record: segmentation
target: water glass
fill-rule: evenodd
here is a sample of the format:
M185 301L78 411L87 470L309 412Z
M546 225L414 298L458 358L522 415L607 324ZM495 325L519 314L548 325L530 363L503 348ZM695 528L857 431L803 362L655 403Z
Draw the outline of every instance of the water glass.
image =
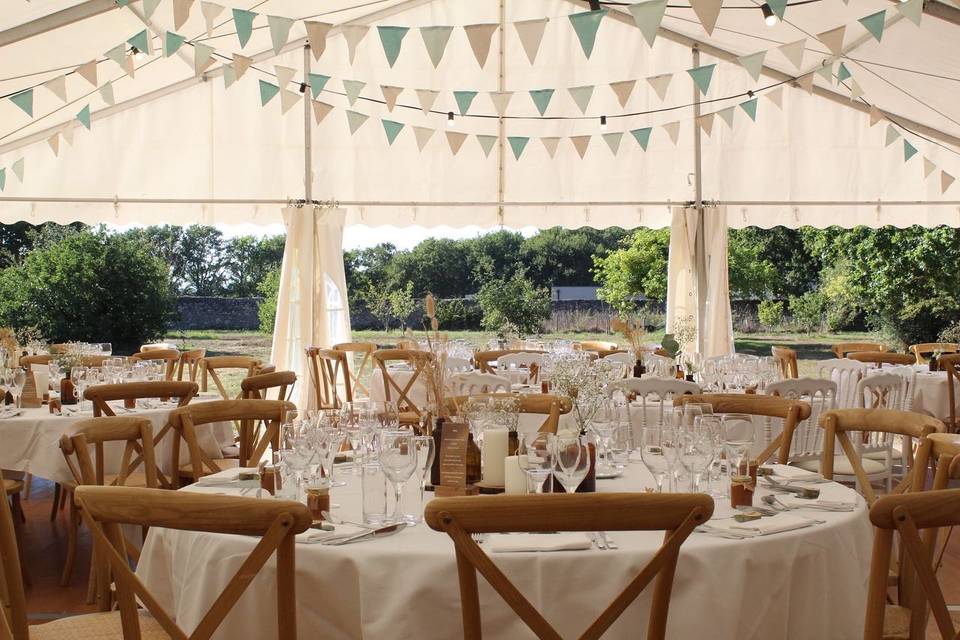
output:
M387 522L387 480L378 462L371 462L361 466L361 483L363 523L375 526L380 526Z
M657 492L663 492L665 482L672 474L676 457L671 448L675 445L677 434L676 430L668 427L644 427L641 432L640 443L641 460L653 476L656 483ZM666 488L669 492L669 482Z
M409 431L386 431L380 434L380 465L384 473L393 486L396 504L391 522L400 522L402 518L402 495L404 483L412 476L418 465L418 457L413 434Z
M527 466L524 470L528 480L528 493L544 493L546 484L546 492L552 492L553 488L552 480L554 468L555 434L537 432L521 436L518 453L526 456Z
M755 428L752 418L749 414L736 414L732 413L723 415L721 427L724 451L727 463L728 476L738 475L741 466L748 465L752 456L752 450L755 438Z
M436 454L435 447L435 441L433 436L414 436L414 445L417 451L417 466L415 472L415 478L419 479L420 499L420 503L418 513L414 518L413 522L418 522L422 520L424 508L426 503L425 496L425 488L432 466Z
M590 456L588 446L576 435L558 436L555 440L555 463L554 476L567 493L574 493L587 475L590 467Z

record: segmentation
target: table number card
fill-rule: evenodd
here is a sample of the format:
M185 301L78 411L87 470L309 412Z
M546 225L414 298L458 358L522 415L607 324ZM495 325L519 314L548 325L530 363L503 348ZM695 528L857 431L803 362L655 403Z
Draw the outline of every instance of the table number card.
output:
M440 451L440 486L435 488L435 496L440 497L459 496L471 494L476 492L472 487L468 489L466 483L466 463L469 431L467 423L447 421L443 426L442 441Z

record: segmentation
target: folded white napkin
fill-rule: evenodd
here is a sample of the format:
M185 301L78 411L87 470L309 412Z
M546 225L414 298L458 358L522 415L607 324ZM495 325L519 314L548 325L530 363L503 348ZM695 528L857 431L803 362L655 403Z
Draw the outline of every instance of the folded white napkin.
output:
M805 480L818 480L823 477L818 473L787 465L777 464L763 465L772 469L775 476L781 478L800 481Z
M223 470L219 472L205 476L199 479L196 484L200 486L207 486L220 485L238 481L241 472L256 472L257 468L241 468L237 467Z
M582 550L592 548L592 540L584 533L574 532L570 533L542 534L534 533L504 534L492 534L484 545L493 553L545 551Z
M815 524L813 520L798 517L788 514L782 513L774 516L761 518L761 519L743 523L733 523L725 526L713 524L722 528L729 528L736 531L744 531L751 532L761 535L767 535L809 527Z

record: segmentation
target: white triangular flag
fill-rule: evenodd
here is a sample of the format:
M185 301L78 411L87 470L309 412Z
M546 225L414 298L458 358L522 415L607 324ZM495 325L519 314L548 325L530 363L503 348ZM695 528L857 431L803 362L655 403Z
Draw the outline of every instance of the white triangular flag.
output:
M730 106L715 113L727 124L728 127L732 129L735 112L735 106Z
M636 82L635 80L629 80L625 81L621 81L610 83L611 88L617 97L621 107L625 107L635 86Z
M900 138L900 134L894 126L891 124L886 128L885 143L885 147L888 147L899 138Z
M353 64L355 57L357 46L367 33L370 27L366 25L345 25L340 29L346 41L348 48L348 54L349 62Z
M588 148L591 136L589 135L584 135L580 136L571 136L570 139L581 159L583 159Z
M871 127L881 121L884 117L881 111L875 106L871 106L869 111L870 123Z
M701 129L707 136L711 135L714 118L714 113L710 113L700 116L697 120L698 124Z
M43 83L43 86L49 90L64 102L67 102L66 83L66 76L62 75L53 78Z
M580 110L582 114L585 114L594 91L594 85L581 86L568 88L568 92Z
M285 114L300 101L301 95L298 91L293 91L282 89L280 93L281 101L281 113Z
M76 73L82 77L93 86L98 86L98 69L96 60L92 60L79 66L75 69Z
M674 75L670 73L649 77L646 79L648 83L654 90L661 101L665 100L668 88L673 76Z
M662 125L662 127L667 133L670 139L675 146L678 142L680 122L678 121L673 122Z
M380 85L380 86L388 112L392 112L397 102L398 97L403 90L403 88L394 86L384 85Z
M900 2L895 5L899 12L915 24L919 26L920 25L923 9L925 3L924 0L908 0Z
M316 124L320 124L333 108L332 105L316 100L312 100L312 107Z
M514 93L512 92L503 91L505 92L490 92L490 98L494 106L496 112L498 116L503 117Z
M550 158L554 158L561 137L541 137L540 139Z
M435 132L435 129L419 126L414 126L413 128L416 141L419 151L422 151Z
M690 3L698 19L708 35L712 35L715 26L721 10L722 4L722 0L691 0Z
M107 82L99 88L99 92L102 98L107 104L111 106L115 105L115 98L113 89L112 82Z
M615 157L618 153L623 134L622 132L608 132L601 135Z
M782 45L778 47L779 51L799 70L802 66L803 57L806 43L806 38Z
M327 36L334 25L330 23L313 21L304 21L304 25L307 33L308 41L310 48L315 60L319 60L325 49Z
M534 64L542 39L545 27L549 19L547 18L540 18L536 19L528 20L513 23L525 52L531 64Z
M769 92L764 94L772 103L776 105L778 109L782 110L782 104L783 88L784 87L780 86L775 89Z
M925 157L923 159L923 164L924 178L928 178L936 169L936 165L931 161Z
M14 174L17 178L19 182L23 183L24 173L24 159L20 158L11 165L12 170Z
M425 89L416 89L415 92L424 115L429 115L430 112L434 105L439 92Z
M850 99L854 100L861 97L864 94L862 89L855 79L851 79L850 95Z
M843 41L845 33L845 24L833 29L817 34L817 38L836 56L842 55L843 51Z
M955 179L953 176L941 170L941 194L945 193L953 183Z
M274 67L277 77L278 85L281 89L286 88L287 84L291 81L297 72L296 69L284 66L276 65Z
M73 145L75 127L73 126L73 122L69 123L65 127L61 132L64 140L71 146Z
M457 155L467 137L466 134L453 131L447 131L446 136L450 150L452 151L453 155Z
M59 140L60 136L59 133L55 133L46 140L48 144L52 150L55 156L59 155Z
M238 80L243 76L253 62L252 58L240 54L234 53L233 56L233 64L236 76Z
M224 7L218 4L204 0L201 3L201 11L205 21L207 36L211 37L214 27L214 22L219 15L223 12Z

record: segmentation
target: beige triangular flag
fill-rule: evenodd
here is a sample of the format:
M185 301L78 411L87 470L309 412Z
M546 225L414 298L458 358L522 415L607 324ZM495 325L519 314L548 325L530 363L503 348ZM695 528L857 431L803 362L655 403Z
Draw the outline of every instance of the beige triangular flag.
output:
M88 81L91 85L96 86L98 85L98 69L96 60L92 60L75 68L76 73Z
M297 72L296 69L284 66L274 65L279 88L284 89L293 78Z
M253 62L252 58L240 54L234 53L233 56L233 62L236 78L238 80L243 76Z
M542 39L545 27L550 18L540 18L536 19L528 20L513 23L520 39L525 52L531 64L534 64Z
M862 89L855 79L851 79L850 94L850 99L853 100L859 98L864 94Z
M654 90L661 101L665 100L667 91L673 76L671 73L668 73L650 77L646 79L648 83Z
M175 30L179 30L189 18L189 16L194 0L173 0L174 28Z
M453 131L447 131L446 135L448 143L453 155L457 155L467 137L466 134Z
M66 83L66 76L62 75L53 78L43 83L43 86L49 90L64 102L67 102Z
M711 135L714 119L714 113L710 113L700 116L697 120L698 124L700 128L707 136Z
M936 169L936 165L931 161L925 157L923 159L923 164L924 178L928 178Z
M679 121L672 122L662 125L662 127L667 133L670 139L675 146L678 142L680 123Z
M466 25L464 29L475 57L481 68L484 66L488 57L493 33L497 30L498 24L474 24L472 25Z
M312 105L315 121L317 124L321 123L333 108L332 105L319 101L313 99Z
M366 25L344 25L341 30L348 46L348 57L351 65L354 61L357 46L367 33L370 27Z
M782 45L778 47L779 51L799 70L802 66L803 57L805 48L806 39L800 39L800 40Z
M716 112L716 116L717 115L726 123L729 128L733 129L733 123L735 111L736 106L731 106Z
M130 78L134 78L136 69L133 55L129 55L125 57L123 67L125 72ZM204 46L198 43L196 43L200 46Z
M205 20L207 36L211 37L214 27L214 22L219 15L223 12L224 8L223 6L205 0L201 2L201 11Z
M99 92L101 96L106 103L111 106L115 105L115 99L112 82L107 82L99 88Z
M52 150L55 156L59 156L59 140L60 136L59 133L56 133L47 139L48 144Z
M422 151L435 132L435 129L429 128L428 127L414 126L413 128L416 141L419 151Z
M802 88L808 92L809 94L813 94L814 82L814 73L809 73L804 75L797 78L797 84Z
M871 105L869 112L870 122L871 127L881 121L884 117L881 111L875 106Z
M554 158L561 137L541 137L540 139L550 158Z
M941 170L941 194L945 193L953 183L956 180L953 176Z
M61 132L64 140L71 146L73 145L74 135L75 127L74 129L73 123L69 123Z
M721 10L722 0L691 0L690 3L698 19L709 36L712 34Z
M392 112L397 102L398 97L403 90L402 87L383 85L380 86L388 111Z
M778 109L782 110L782 104L783 88L784 87L780 86L775 89L769 92L764 94L770 101L778 107Z
M611 88L617 97L621 107L625 107L635 86L636 82L635 80L628 80L626 81L622 81L610 83Z
M572 136L570 139L578 153L581 159L583 159L588 148L591 136L589 135L584 135L582 136Z
M415 92L418 98L422 110L425 115L429 115L430 112L434 105L439 92L425 89L416 89Z
M281 92L281 110L282 114L286 113L294 106L298 103L301 97L300 93L296 91L291 91L284 89Z
M610 149L615 157L618 153L623 134L623 132L610 132L602 134L602 137Z
M508 105L514 92L504 92L490 92L490 98L494 106L496 112L500 118L504 116Z
M817 38L828 48L833 55L838 56L842 55L843 51L843 41L845 33L845 24L833 29L817 34Z
M306 31L310 48L315 60L319 60L325 49L327 36L334 25L330 23L311 21L303 21Z

